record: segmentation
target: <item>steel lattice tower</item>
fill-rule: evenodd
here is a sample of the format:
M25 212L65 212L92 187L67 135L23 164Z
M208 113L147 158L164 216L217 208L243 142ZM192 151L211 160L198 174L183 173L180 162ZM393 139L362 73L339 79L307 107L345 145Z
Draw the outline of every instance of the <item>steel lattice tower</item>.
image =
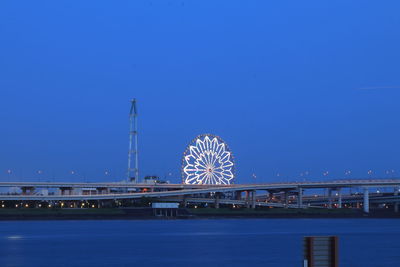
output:
M137 119L137 114L136 99L132 99L131 101L131 105L129 117L130 123L129 141L128 162L127 179L129 183L129 181L133 181L137 183L139 182L139 177L138 154L138 142ZM133 161L134 159L134 163L133 165Z

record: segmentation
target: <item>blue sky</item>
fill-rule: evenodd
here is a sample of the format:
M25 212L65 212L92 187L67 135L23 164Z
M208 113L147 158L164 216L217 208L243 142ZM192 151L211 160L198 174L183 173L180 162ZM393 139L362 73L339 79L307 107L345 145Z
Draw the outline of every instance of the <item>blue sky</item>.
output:
M172 172L171 181L180 183L180 166L182 153L189 142L198 134L211 133L219 135L229 144L236 157L238 183L301 179L299 174L308 170L310 179L342 178L345 170L352 169L352 177L368 177L367 170L373 170L373 176L386 177L385 171L394 169L399 175L400 93L400 2L392 1L220 1L96 1L75 2L67 1L4 1L0 3L0 160L1 180L50 180L99 181L124 179L127 165L129 99L138 98L140 131L140 165L142 174L165 176ZM327 178L322 175L323 171L329 171Z

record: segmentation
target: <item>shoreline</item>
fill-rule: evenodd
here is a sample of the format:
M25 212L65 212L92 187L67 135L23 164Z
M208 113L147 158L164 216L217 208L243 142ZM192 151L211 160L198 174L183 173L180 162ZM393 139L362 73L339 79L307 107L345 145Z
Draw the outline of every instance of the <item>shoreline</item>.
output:
M359 210L340 210L306 209L302 210L292 209L269 209L257 210L242 209L238 210L228 209L213 209L209 208L199 209L186 209L182 208L178 209L178 216L167 217L163 216L154 216L152 208L122 208L120 209L54 209L50 210L40 209L28 209L24 210L10 209L0 210L0 221L18 221L41 220L170 220L183 219L187 220L210 219L358 219L400 219L400 213L394 213L393 211L381 210L372 210L368 215Z

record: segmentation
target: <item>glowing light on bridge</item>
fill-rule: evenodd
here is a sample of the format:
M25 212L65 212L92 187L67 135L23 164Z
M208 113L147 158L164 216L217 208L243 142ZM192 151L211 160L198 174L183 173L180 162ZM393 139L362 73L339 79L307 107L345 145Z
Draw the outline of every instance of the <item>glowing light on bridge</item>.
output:
M235 175L234 172L234 159L232 153L227 145L220 137L209 134L204 134L197 137L192 141L184 152L182 164L182 176L184 184L215 184L219 185L223 184L227 185L233 183Z

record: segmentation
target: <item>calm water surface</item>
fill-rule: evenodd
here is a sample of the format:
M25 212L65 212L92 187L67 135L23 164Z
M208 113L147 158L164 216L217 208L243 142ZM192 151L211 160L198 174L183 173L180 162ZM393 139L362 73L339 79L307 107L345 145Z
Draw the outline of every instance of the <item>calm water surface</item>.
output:
M339 235L341 267L353 267L400 266L400 220L382 219L236 219L199 220L97 221L24 221L0 222L0 266L265 266L302 266L302 237L309 235Z

